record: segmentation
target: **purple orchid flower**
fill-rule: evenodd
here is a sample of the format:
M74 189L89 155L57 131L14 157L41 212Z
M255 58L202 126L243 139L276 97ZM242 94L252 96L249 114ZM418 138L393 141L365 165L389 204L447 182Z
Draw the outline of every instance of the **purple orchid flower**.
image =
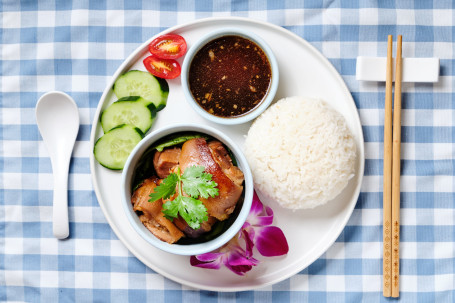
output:
M252 257L252 245L247 242L251 241L247 237L243 237L245 244L245 249L240 245L239 240L241 240L239 233L225 245L216 251L195 256L191 256L190 261L190 265L198 267L212 269L219 269L223 265L233 272L239 275L243 275L259 263L260 262Z
M265 215L264 212L264 207L256 193L254 191L252 206L246 221L242 228L244 232L249 238L252 243L255 243L256 247L261 255L268 257L276 256L280 256L288 253L289 247L285 236L281 229L275 226L270 226L273 221L273 211L269 206L265 207Z
M287 241L284 234L281 229L275 226L270 226L273 221L273 210L269 207L264 207L256 193L254 193L252 207L245 223L237 235L226 244L214 252L207 253L190 257L190 265L198 267L212 269L219 269L223 265L236 274L243 276L255 266L259 264L259 261L253 257L253 249L255 245L260 254L267 257L276 256L287 254L289 249Z

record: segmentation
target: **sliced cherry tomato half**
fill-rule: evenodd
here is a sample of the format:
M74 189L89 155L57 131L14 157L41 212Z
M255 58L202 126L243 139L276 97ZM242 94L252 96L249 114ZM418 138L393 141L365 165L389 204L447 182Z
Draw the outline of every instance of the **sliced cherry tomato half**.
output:
M173 79L179 76L181 72L181 68L179 63L176 60L159 58L156 56L153 55L146 57L143 61L145 68L153 75L160 78L169 79Z
M164 59L175 59L180 57L184 55L187 49L187 45L185 40L182 36L175 34L166 34L161 36L160 36L153 40L149 45L149 52L152 54Z

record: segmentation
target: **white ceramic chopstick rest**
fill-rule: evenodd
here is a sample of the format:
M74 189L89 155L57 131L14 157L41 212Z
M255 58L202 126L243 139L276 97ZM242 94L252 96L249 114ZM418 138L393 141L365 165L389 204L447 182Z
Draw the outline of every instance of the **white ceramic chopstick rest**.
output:
M438 82L440 66L439 58L402 58L402 82L426 82L431 83ZM356 63L356 79L362 81L367 81L386 82L386 62L387 58L377 57L368 57L358 56ZM395 59L393 59L393 79L395 79L395 65L396 67Z
M53 205L53 233L56 238L63 239L69 237L68 206L68 180L69 166L72 152L79 128L79 114L77 106L73 99L65 93L56 91L52 91L45 94L38 100L35 111L37 124L45 145L50 156L54 178Z

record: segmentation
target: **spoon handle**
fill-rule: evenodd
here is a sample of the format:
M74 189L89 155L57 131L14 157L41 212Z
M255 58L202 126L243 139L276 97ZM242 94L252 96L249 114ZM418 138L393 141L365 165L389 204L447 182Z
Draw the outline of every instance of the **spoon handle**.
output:
M53 199L53 233L56 238L60 239L64 239L68 237L69 233L68 208L68 180L69 164L69 160L63 159L58 159L56 165L53 165L54 184Z

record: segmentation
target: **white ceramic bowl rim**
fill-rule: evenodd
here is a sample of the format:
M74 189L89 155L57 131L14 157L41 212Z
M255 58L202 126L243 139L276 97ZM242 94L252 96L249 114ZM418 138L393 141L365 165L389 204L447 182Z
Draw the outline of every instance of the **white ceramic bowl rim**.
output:
M237 28L230 27L212 31L201 38L191 46L186 55L182 65L181 81L182 89L187 100L198 114L211 121L222 124L231 125L245 123L257 117L270 105L274 98L278 87L279 79L279 72L277 60L268 44L260 37L252 32ZM217 38L228 35L237 35L251 40L261 47L268 59L271 67L271 71L272 75L270 87L264 99L259 106L255 108L250 112L244 115L238 117L226 118L216 116L211 114L206 111L195 101L191 92L188 86L188 77L190 65L195 54L204 46L209 42Z
M251 207L253 194L253 181L251 172L246 159L238 146L228 137L219 131L209 126L202 126L194 124L175 124L154 131L145 137L133 150L127 160L122 175L122 203L127 217L133 227L140 236L152 245L164 251L175 254L182 255L196 255L212 251L222 246L235 236L243 225L249 213ZM137 163L147 149L156 141L168 135L179 132L186 132L193 131L207 134L219 140L229 148L235 156L239 166L242 170L245 178L244 195L243 205L236 219L226 231L214 239L203 243L187 245L169 244L158 239L142 224L132 207L131 200L131 182Z

